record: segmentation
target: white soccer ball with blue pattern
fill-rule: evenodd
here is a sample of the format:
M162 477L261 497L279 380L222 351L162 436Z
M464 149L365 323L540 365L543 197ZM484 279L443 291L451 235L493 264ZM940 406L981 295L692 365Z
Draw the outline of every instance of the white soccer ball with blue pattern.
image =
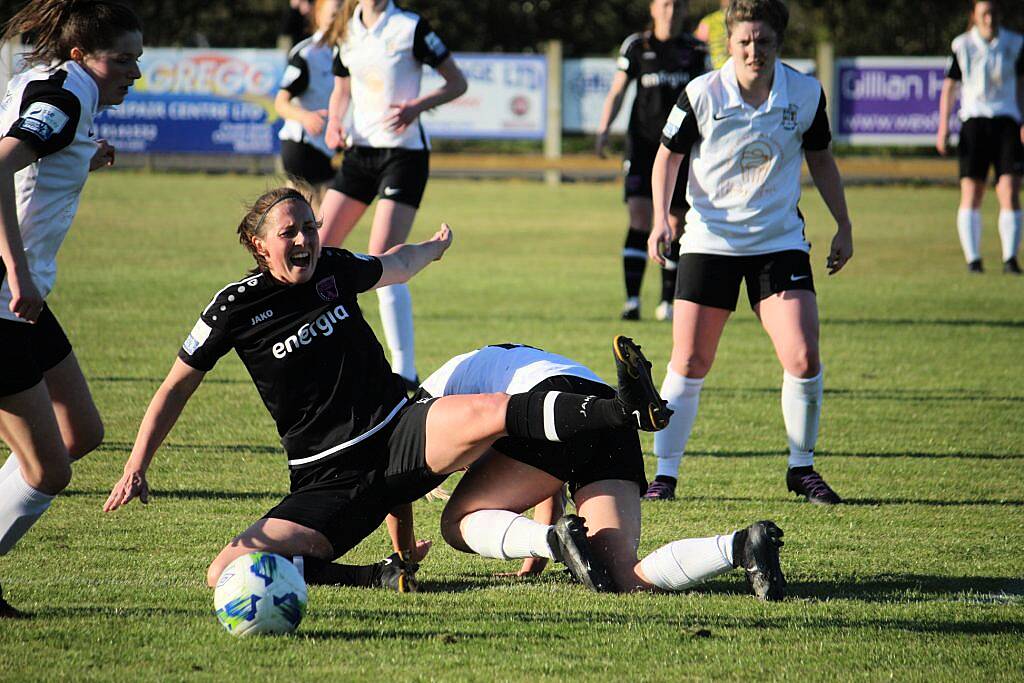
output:
M293 632L301 622L307 606L307 587L298 569L282 556L265 552L254 552L237 558L224 569L215 588L214 601L217 618L228 632L236 636L246 636L256 634L283 634Z

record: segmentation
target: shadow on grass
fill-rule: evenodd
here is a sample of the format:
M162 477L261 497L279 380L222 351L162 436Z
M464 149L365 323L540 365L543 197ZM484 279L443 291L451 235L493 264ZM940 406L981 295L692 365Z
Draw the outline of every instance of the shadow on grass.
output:
M90 376L87 380L91 383L141 383L158 385L166 378L162 377L142 377L120 376ZM253 382L249 379L215 378L206 377L203 381L204 384L250 385Z
M1004 507L1024 507L1024 500L1016 499L935 500L931 499L890 498L844 498L844 504L855 506L915 505L935 507L985 506Z
M1024 402L1024 395L998 394L975 390L948 388L930 390L926 389L902 389L898 388L870 389L824 388L825 397L837 397L861 400L877 400L900 401L918 403L941 402ZM766 387L710 387L702 390L702 394L729 396L764 395L777 396L780 392L780 387L776 386Z
M957 459L968 460L1013 460L1024 459L1024 453L1010 453L1006 454L986 453L970 453L964 452L950 453L915 451L850 451L820 450L815 453L820 457L881 458ZM786 453L782 451L774 452L767 452L759 450L710 451L704 450L693 450L686 453L687 457L701 456L715 458L784 457Z
M285 456L283 448L279 446L252 444L219 444L167 443L161 446L162 451L176 451L212 453L243 453L266 454ZM98 448L98 452L119 452L130 453L133 446L133 442L111 440L103 442Z
M1024 320L1005 320L976 318L966 319L922 318L921 319L893 318L889 319L881 318L846 319L842 318L822 318L821 323L823 327L829 325L848 325L857 326L866 325L873 326L952 327L991 327L1017 329L1024 328Z
M285 490L256 492L246 491L224 491L197 489L188 489L170 490L150 489L150 496L157 500L246 500L279 499L286 495ZM69 488L60 493L61 497L85 497L89 496L106 497L110 495L110 489L81 489Z
M895 603L943 599L967 603L1007 604L1024 600L1024 580L1001 577L958 577L911 574L894 574L871 577L847 583L804 581L787 586L787 594L794 597L812 598L818 600L847 599L865 602ZM1024 632L1024 614L1016 627Z

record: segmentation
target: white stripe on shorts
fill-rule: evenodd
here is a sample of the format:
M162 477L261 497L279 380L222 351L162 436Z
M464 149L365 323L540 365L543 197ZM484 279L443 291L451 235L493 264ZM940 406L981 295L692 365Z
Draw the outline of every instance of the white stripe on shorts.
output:
M561 392L553 391L546 394L543 407L544 431L547 440L557 442L561 441L557 434L554 416L555 401L557 397Z

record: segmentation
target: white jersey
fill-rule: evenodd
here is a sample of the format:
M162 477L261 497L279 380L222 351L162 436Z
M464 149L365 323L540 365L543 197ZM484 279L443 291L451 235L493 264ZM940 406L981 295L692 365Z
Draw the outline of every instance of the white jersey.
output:
M37 66L12 78L0 106L0 134L26 141L40 157L15 175L16 209L20 231L33 283L43 297L48 295L55 283L57 253L71 225L89 169L90 162L97 150L93 119L98 110L99 94L95 80L75 62L66 62L54 67ZM11 291L5 276L0 291L0 318L24 322L10 311Z
M777 61L770 97L756 110L741 97L732 59L719 68L690 82L671 111L663 129L662 144L676 153L691 153L686 197L691 207L686 216L686 227L680 241L681 252L727 255L754 255L789 250L810 251L803 233L804 221L797 207L801 193L802 150L827 150L831 137L825 109L825 98L820 82Z
M482 393L505 393L510 395L528 392L545 379L557 376L571 376L604 383L593 371L568 358L528 346L505 344L484 347L452 358L420 384L423 390L434 397Z
M337 48L334 64L334 76L351 78L352 125L349 130L349 145L385 148L429 149L429 142L420 118L400 134L387 127L385 120L393 111L392 105L419 97L423 63L435 68L450 56L450 52L425 20L413 13L402 10L389 1L385 11L371 28L363 25L360 5L348 24L345 40Z
M1023 120L1018 101L1018 82L1024 75L1024 36L1001 27L992 41L986 41L981 36L977 27L956 37L952 42L952 52L947 77L962 82L961 99L959 115L960 119L1010 117L1019 123Z
M304 110L311 111L327 110L333 86L332 64L334 48L321 43L322 33L318 33L295 45L289 53L289 59L279 87L289 93ZM326 144L324 132L316 136L310 135L298 120L286 119L279 133L279 138L283 141L301 142L311 145L328 157L333 157L333 151Z

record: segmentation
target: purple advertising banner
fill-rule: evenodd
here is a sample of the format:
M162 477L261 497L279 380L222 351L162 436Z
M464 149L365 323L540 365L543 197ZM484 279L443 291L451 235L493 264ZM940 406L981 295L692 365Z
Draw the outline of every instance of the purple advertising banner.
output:
M947 65L946 58L868 57L836 60L834 133L837 140L854 144L881 145L933 145L938 128L938 112L940 95ZM960 124L954 115L950 128L954 135L959 132Z

